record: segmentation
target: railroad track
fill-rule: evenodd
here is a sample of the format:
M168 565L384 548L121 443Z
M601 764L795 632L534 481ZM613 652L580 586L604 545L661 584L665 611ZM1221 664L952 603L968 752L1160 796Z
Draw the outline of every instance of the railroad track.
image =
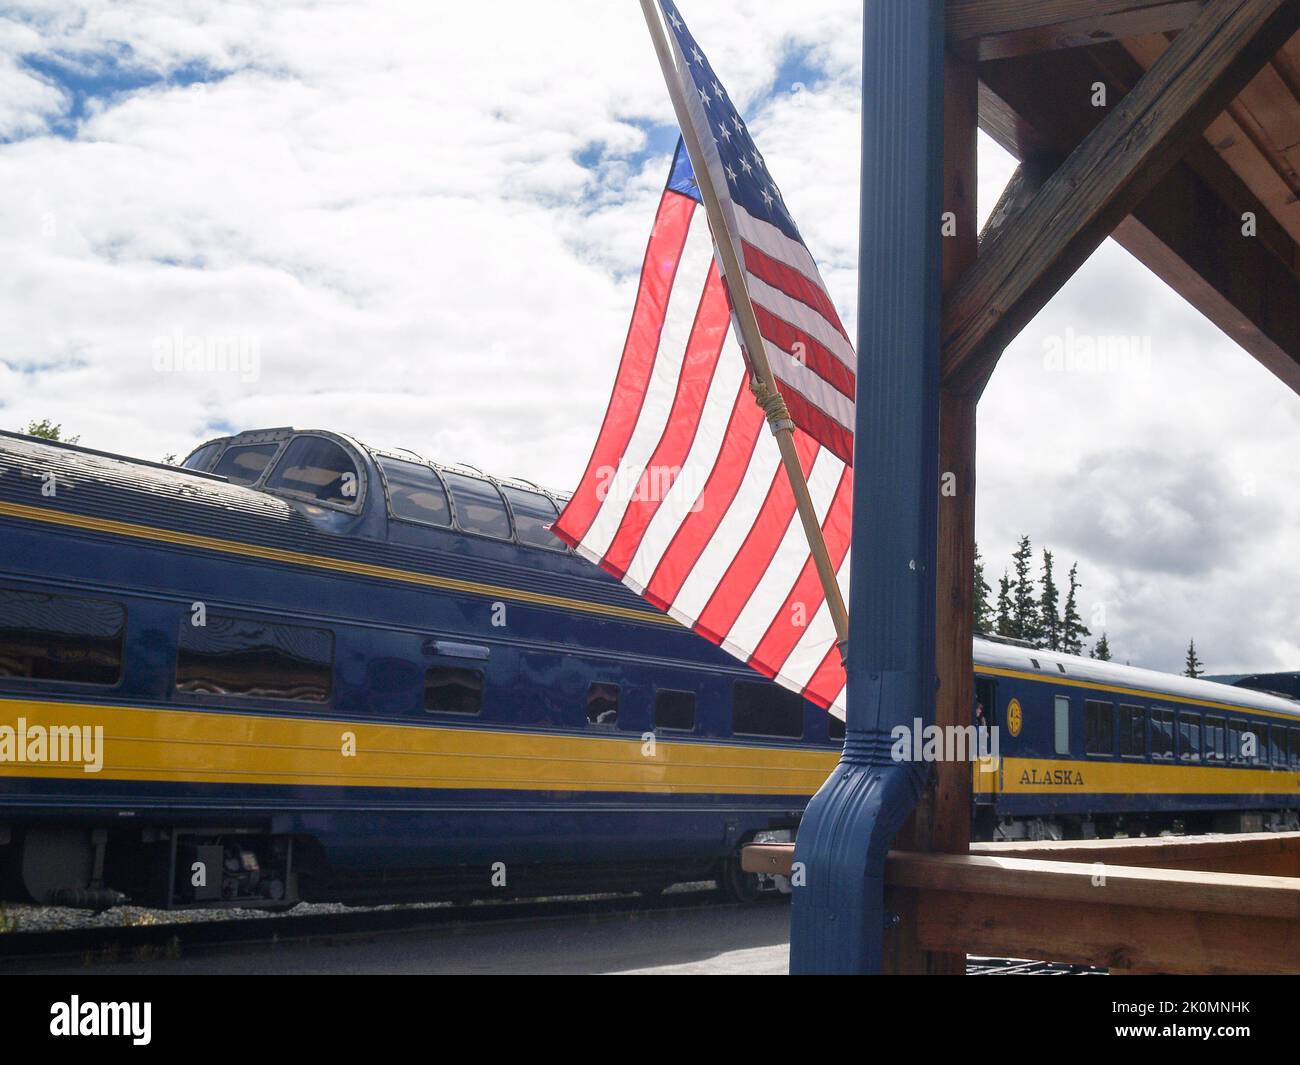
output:
M15 971L39 962L79 959L87 965L130 960L153 960L224 949L230 947L372 937L378 935L504 923L580 917L600 918L656 912L741 906L711 891L699 890L651 897L629 896L510 901L456 906L393 907L296 916L291 912L271 917L242 918L16 932L0 935L0 970ZM747 905L780 905L775 895Z
M967 956L966 975L1107 975L1107 970L1082 965L1017 959L1005 959Z

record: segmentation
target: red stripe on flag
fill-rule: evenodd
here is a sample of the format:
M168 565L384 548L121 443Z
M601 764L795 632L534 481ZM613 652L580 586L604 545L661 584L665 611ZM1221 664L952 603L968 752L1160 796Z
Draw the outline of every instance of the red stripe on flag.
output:
M851 398L855 396L855 376L853 371L836 357L826 346L806 332L758 303L752 303L761 335L792 356L797 351L796 344L802 344L804 350L801 360L818 376L829 382L840 393Z
M643 264L639 289L612 395L592 456L575 493L552 529L573 546L585 536L600 509L604 494L597 484L609 481L609 472L615 469L627 446L641 412L657 353L670 295L697 202L692 198L667 190L661 200Z
M786 382L780 382L778 387L793 421L801 429L816 439L844 462L851 465L853 458L853 433L841 425Z
M814 672L804 691L805 698L828 710L836 697L844 687L846 676L838 646L832 645Z
M846 340L852 343L831 300L823 288L800 271L784 262L773 257L751 243L742 240L742 247L746 270L767 284L806 305L826 319Z
M782 465L776 470L763 503L748 533L693 627L699 633L716 642L721 642L727 635L775 556L796 511L794 496L787 473ZM797 430L794 436L796 449L803 472L807 476L820 449L815 440Z
M629 503L616 534L605 554L606 568L621 578L626 572L649 525L688 456L700 423L700 418L730 326L730 314L723 281L715 263L709 270L687 344L674 402L662 435L638 482L634 499Z
M667 611L732 504L743 480L765 419L748 386L748 378L742 378L723 439L723 445L701 493L703 505L686 516L660 560L642 595L655 606Z
M774 676L786 661L824 601L824 595L816 565L810 555L806 560L787 597L754 651L750 664ZM848 550L851 534L852 470L845 466L822 525L823 535L833 567L838 571ZM796 607L798 608L803 625L795 624Z

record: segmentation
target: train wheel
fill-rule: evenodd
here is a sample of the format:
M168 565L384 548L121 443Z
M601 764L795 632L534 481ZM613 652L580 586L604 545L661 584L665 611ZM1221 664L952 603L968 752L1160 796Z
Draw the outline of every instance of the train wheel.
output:
M724 859L718 882L719 888L725 896L736 902L750 903L756 900L760 893L759 875L745 872L741 867L739 851Z

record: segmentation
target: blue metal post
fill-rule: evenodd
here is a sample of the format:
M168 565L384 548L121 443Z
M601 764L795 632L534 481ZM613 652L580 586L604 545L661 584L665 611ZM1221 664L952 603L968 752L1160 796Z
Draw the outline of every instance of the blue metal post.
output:
M928 767L890 759L893 727L933 722L936 681L934 659L935 579L938 484L939 338L943 145L943 0L865 0L864 31L857 407L846 744L840 763L810 804L797 835L795 859L804 879L793 895L791 973L879 973L883 930L883 866L888 848L918 799Z

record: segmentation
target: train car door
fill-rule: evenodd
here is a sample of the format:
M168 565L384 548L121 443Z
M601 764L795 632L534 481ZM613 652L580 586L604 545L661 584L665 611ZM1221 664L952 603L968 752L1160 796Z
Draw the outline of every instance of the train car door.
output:
M973 755L973 795L977 806L994 804L1001 784L1002 772L1000 759L981 759L977 755L992 749L990 730L998 727L996 680L976 675L975 681L975 705L973 709L977 748Z

